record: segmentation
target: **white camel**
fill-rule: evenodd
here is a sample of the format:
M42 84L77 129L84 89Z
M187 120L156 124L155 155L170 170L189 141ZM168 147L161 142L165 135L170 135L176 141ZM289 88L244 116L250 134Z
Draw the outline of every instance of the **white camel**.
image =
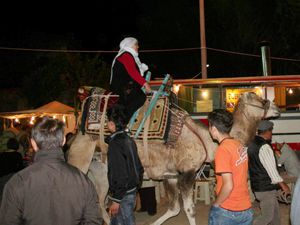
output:
M193 201L193 187L195 175L205 160L210 161L214 160L214 153L217 146L210 137L207 127L201 124L196 123L190 116L186 116L184 120L184 124L180 135L175 145L170 146L162 143L148 141L148 151L144 151L145 147L143 141L137 140L138 152L148 176L153 179L163 179L169 202L169 206L167 212L153 223L153 225L159 225L165 222L166 220L179 214L180 210L180 204L179 200L180 194L183 201L183 206L190 225L196 225L195 214L195 207ZM263 99L253 93L249 92L241 95L237 105L233 114L234 118L234 124L231 133L233 137L239 139L245 146L253 138L259 121L263 118L276 117L280 115L279 109L274 103ZM70 149L68 162L79 168L86 174L89 169L98 192L102 215L106 223L109 224L109 217L105 209L104 203L108 188L108 183L106 173L107 172L106 165L100 162L92 161L93 154L96 144L88 135L83 135L79 133L76 138ZM180 110L174 109L171 111L176 115Z

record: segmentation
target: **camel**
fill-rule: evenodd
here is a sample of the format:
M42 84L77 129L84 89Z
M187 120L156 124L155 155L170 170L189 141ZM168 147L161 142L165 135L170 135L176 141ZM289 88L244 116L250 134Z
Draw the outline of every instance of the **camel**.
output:
M148 151L144 151L144 145L143 141L137 140L138 152L146 172L149 177L154 180L163 180L168 198L169 202L169 206L167 212L153 223L153 225L160 225L170 218L178 215L181 209L179 200L180 194L183 201L183 206L190 225L196 225L195 214L195 207L193 201L193 186L196 173L205 161L212 161L214 158L214 153L217 145L210 136L208 129L205 125L196 123L188 114L184 120L184 124L180 135L175 145L171 146L159 143L148 141L147 146ZM261 98L254 93L248 92L242 94L233 113L234 119L234 124L231 131L231 136L238 139L246 146L249 142L254 137L258 123L262 119L273 117L278 117L280 114L279 110L274 103ZM106 172L106 165L99 161L92 161L94 150L96 145L96 141L92 141L87 135L83 135L79 133L71 146L68 159L69 163L77 167L85 173L89 170L92 175L99 197L102 215L105 222L109 225L109 217L105 209L104 203L108 188ZM172 113L176 114L181 110L173 108Z

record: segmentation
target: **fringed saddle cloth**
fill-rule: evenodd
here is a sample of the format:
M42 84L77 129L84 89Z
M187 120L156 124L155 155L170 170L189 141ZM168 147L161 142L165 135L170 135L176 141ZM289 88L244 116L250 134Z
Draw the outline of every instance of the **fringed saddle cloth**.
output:
M180 110L172 108L172 112L176 115L172 115L169 109L170 105L168 97L160 97L157 102L150 115L150 121L149 126L147 132L148 133L147 140L160 140L168 144L174 144L177 140L178 136L180 135L186 113ZM89 134L98 135L101 131L100 132L101 126L101 118L104 112L103 111L105 103L107 97L107 92L103 89L95 89L92 95L87 103L85 107L86 113L82 112L86 115L85 128L85 132ZM148 104L144 104L144 106L140 108L138 115L131 129L132 136L134 136L142 120L147 109ZM107 108L113 106L117 102L117 98L109 97L108 99ZM106 125L107 119L105 116L104 135L111 135ZM139 134L138 139L143 139L144 131L144 127ZM147 101L151 101L151 97L147 97Z
M147 132L147 139L150 140L163 140L165 136L167 130L169 114L169 98L167 97L160 97L157 101L149 117L150 122L149 125ZM132 136L133 134L134 136L140 124L143 119L146 112L148 108L146 102L143 107L140 108L138 115L131 129ZM145 128L143 128L139 134L138 139L143 139L144 132ZM147 97L147 101L151 102L151 97Z
M82 89L83 94L81 94L82 98L85 98L85 102L82 110L81 127L81 131L94 134L99 134L99 130L101 126L100 121L101 123L101 119L106 101L106 97L108 99L107 106L108 108L113 106L118 100L118 97L116 97L110 96L110 92L104 89L98 87L94 87L84 86Z

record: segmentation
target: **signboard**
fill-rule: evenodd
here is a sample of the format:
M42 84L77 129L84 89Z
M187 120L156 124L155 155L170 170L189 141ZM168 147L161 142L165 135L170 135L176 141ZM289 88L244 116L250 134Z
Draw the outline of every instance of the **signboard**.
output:
M213 111L213 101L211 100L200 100L196 101L196 111L199 112L209 112Z
M257 88L244 88L230 89L226 89L226 109L231 112L233 112L234 108L237 104L239 98L242 93L249 92L253 92L257 94L258 96L262 97L263 90L259 87Z

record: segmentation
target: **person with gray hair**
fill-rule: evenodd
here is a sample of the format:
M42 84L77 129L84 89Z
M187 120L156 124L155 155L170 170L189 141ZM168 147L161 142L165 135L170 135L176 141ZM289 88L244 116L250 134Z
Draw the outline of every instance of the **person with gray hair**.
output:
M63 154L62 147L65 141L64 134L64 123L56 119L44 117L34 125L31 134L31 143L35 153L33 164L15 174L5 185L0 210L0 217L1 225L12 225L25 224L29 225L38 224L59 224L70 225L74 224L97 225L101 225L102 221L97 194L94 186L87 176L78 169L66 163Z
M112 65L110 81L110 90L114 93L119 94L119 104L124 106L126 109L126 122L128 123L131 117L137 109L139 109L144 103L146 99L146 94L140 89L144 86L146 93L151 93L151 88L144 78L144 73L148 70L148 66L140 61L138 55L138 51L139 47L137 39L132 37L127 37L120 42L120 49L117 55L114 59Z

